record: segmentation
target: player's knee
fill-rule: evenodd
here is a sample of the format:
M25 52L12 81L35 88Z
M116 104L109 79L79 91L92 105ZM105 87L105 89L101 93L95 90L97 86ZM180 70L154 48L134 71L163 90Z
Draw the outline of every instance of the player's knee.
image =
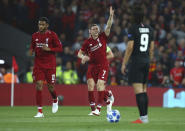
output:
M90 84L92 83L88 84L88 89L89 91L93 91L94 89L94 84Z
M97 87L103 87L104 86L104 82L102 81L98 81L97 83Z
M97 90L99 91L103 91L105 88L105 86L103 82L98 82L97 85Z
M38 82L36 82L36 89L38 90L42 90L43 83L40 81Z

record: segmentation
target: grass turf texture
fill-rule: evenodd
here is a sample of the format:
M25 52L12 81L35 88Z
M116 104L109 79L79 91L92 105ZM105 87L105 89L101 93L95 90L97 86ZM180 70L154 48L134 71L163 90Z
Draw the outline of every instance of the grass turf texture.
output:
M52 114L50 106L43 106L43 110L45 117L43 118L36 118L32 117L37 114L37 107L26 106L22 107L17 106L12 108L10 107L0 107L0 131L51 131L49 130L56 131L86 131L185 131L185 109L175 108L171 109L163 108L149 107L149 117L150 123L146 124L133 124L129 122L138 119L138 109L135 107L113 107L113 109L118 109L121 114L121 118L120 122L116 123L111 123L107 122L106 117L106 109L104 106L100 116L89 116L87 115L90 111L89 107L67 106L59 106L59 110L56 114Z

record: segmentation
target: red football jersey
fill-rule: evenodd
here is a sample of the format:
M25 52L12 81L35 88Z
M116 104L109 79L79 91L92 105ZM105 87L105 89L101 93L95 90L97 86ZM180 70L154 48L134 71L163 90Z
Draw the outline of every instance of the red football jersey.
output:
M34 53L35 51L35 56L34 67L39 68L51 69L56 68L56 59L55 52L61 52L62 50L62 45L57 35L52 31L48 30L44 33L37 32L32 35L31 49ZM45 51L42 49L43 45L45 45L51 49L51 51Z
M173 77L174 81L177 81L181 83L182 80L184 75L184 67L177 68L175 67L171 69L170 73Z
M84 52L90 57L89 64L99 65L108 66L108 61L106 57L106 51L107 37L104 32L100 34L99 34L98 38L95 40L91 37L84 42L82 46L81 50Z

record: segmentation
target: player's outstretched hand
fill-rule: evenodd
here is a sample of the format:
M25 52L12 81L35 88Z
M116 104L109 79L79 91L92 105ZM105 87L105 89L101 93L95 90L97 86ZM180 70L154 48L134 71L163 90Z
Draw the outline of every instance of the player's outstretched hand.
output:
M45 51L50 51L50 48L45 45L43 45L42 49Z
M126 73L126 65L122 64L121 71L124 76Z
M114 14L114 9L113 11L112 6L110 6L110 16L113 16Z
M83 56L81 62L83 64L84 64L88 61L90 60L89 56Z

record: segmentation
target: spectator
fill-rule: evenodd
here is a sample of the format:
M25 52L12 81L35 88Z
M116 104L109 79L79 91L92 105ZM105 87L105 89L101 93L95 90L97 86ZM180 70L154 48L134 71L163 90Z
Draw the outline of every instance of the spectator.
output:
M25 31L28 31L27 26L28 28L28 23L27 25L28 21L28 7L26 5L25 0L20 0L20 2L18 2L16 10L17 12L16 19L18 27L21 27L19 28Z
M62 77L63 83L66 84L77 84L78 82L78 77L76 71L72 69L72 62L68 61L66 63L66 70L64 70Z
M12 80L13 78L12 79L13 76L11 72L11 69L7 69L7 71L5 75L4 76L4 82L7 83L12 83ZM19 83L19 79L17 75L15 74L14 74L14 81L13 82L15 83Z
M0 68L0 83L4 83L4 75L6 71L5 68L1 67Z
M156 69L153 73L152 71L152 75L151 82L152 86L169 86L169 79L166 72L163 70L162 65L161 63L157 63L156 65Z
M28 23L29 27L28 25L29 29L29 33L33 33L34 31L35 29L36 31L36 27L34 21L35 23L35 19L36 19L38 15L38 11L39 7L37 3L36 4L35 0L27 0L26 3L26 5L28 9Z
M185 55L185 39L180 39L178 43L178 51L182 51L182 55Z
M61 60L58 56L56 59L56 82L60 84L62 83L62 77L63 73L62 66L62 58Z
M70 46L66 46L65 48L64 46L64 50L62 54L62 66L64 66L65 67L67 62L70 61L74 61L75 60L72 50L68 47Z
M172 82L173 87L179 87L183 86L181 85L183 81L182 81L184 77L184 70L185 72L184 67L182 67L181 68L180 63L177 59L175 62L175 64L174 69L173 67L170 71L170 78Z
M74 39L73 38L73 33L75 25L75 16L76 16L74 12L72 10L71 6L68 6L65 14L63 15L61 20L62 22L63 27L62 28L64 31L65 32L67 41L70 40Z
M70 42L66 40L66 34L65 33L61 33L59 37L62 42L64 47L69 46L72 44Z
M114 20L112 28L113 30L110 35L108 43L110 43L110 47L114 50L113 48L118 48L118 53L115 52L115 56L120 55L121 59L127 44L127 37L128 29L132 20L130 16L131 12L131 9L136 2L139 2L144 11L146 17L144 22L151 25L154 29L155 49L155 54L156 62L161 64L163 72L167 72L167 76L170 77L170 71L176 59L180 59L181 65L185 65L184 59L185 51L185 23L184 25L185 19L184 15L185 7L185 1L169 1L159 0L160 1L147 0L149 1L143 0L138 1L134 0L129 1L119 0L112 0L107 3L107 1L97 0L86 1L84 0L76 1L78 0L9 0L0 0L0 21L4 23L9 24L30 34L37 28L34 24L38 16L49 16L51 25L49 28L55 31L59 35L62 42L64 46L68 46L69 50L67 54L63 53L62 56L63 65L63 69L65 69L66 62L69 60L74 62L76 60L74 56L84 40L88 38L89 36L87 27L93 23L97 23L102 29L105 28L105 24L104 24L108 17L108 4L113 5L116 10L116 14ZM117 65L116 81L118 84L125 85L127 84L124 76L120 73L119 60L117 57L113 60ZM78 70L78 74L82 83L85 79L84 75L80 71L86 72L86 68L83 66L79 68L78 64L72 63L76 65L75 70ZM18 72L19 76L19 80L22 81L20 76L20 72ZM22 75L25 76L26 72Z
M33 79L32 75L33 71L33 66L30 66L30 68L28 72L26 74L26 82L29 83L33 83Z
M6 21L7 23L12 24L12 18L13 16L12 15L13 11L11 7L10 1L8 0L2 0L0 3L0 18L2 21Z

